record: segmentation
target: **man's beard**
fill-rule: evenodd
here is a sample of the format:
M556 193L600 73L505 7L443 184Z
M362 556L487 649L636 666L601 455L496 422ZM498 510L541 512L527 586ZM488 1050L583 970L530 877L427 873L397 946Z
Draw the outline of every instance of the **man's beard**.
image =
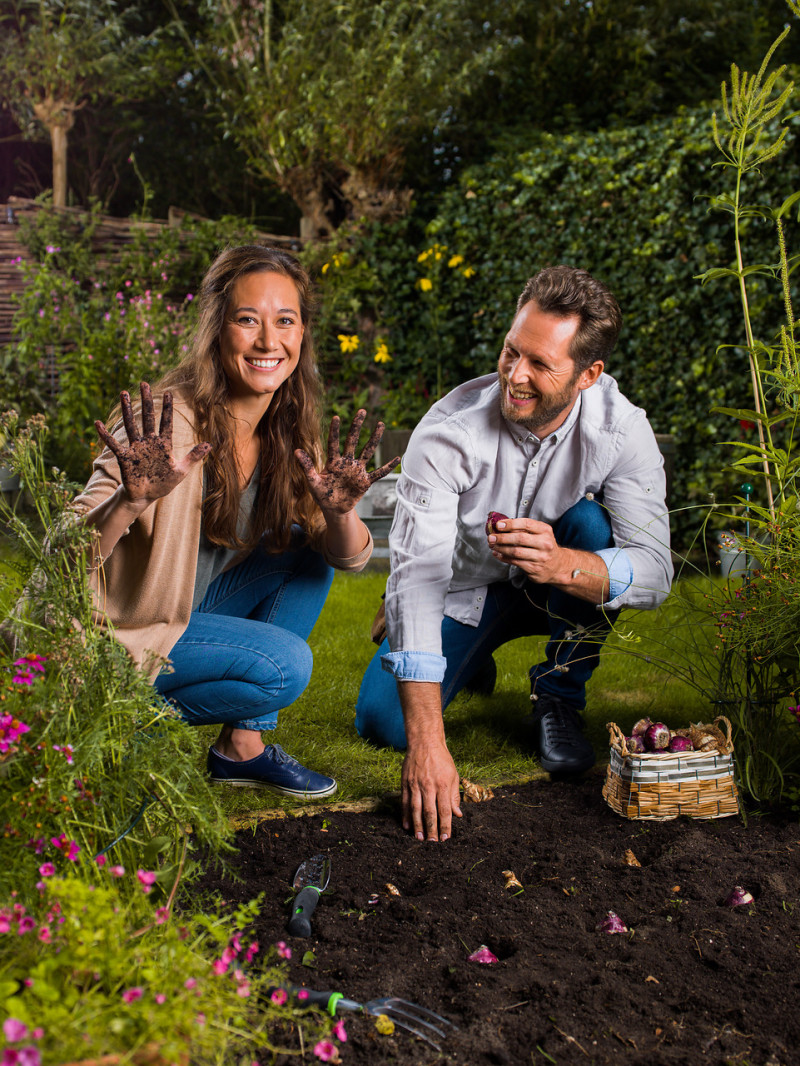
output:
M574 400L574 389L581 372L577 371L573 377L557 393L552 393L547 396L537 393L537 400L535 409L530 416L523 416L513 407L507 403L506 397L509 384L507 376L499 371L501 409L504 417L530 431L535 432L539 429L548 425L567 409L571 406Z

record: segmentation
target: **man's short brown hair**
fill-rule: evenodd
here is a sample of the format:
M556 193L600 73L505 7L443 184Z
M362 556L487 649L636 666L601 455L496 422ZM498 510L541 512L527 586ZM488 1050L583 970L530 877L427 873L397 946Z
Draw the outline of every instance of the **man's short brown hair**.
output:
M571 344L570 354L578 372L586 369L599 360L605 363L615 347L622 325L622 316L616 299L604 285L582 269L559 265L541 270L527 282L518 300L517 313L530 301L535 301L541 311L561 317L579 316L580 324Z

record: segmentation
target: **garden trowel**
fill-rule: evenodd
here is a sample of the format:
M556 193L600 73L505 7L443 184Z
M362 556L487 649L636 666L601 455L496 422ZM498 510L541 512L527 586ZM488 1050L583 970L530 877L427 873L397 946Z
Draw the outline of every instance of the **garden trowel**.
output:
M311 936L311 918L321 894L327 887L330 876L330 860L327 855L318 854L302 862L296 871L293 881L293 888L298 893L294 901L293 911L288 928L291 935L305 937Z

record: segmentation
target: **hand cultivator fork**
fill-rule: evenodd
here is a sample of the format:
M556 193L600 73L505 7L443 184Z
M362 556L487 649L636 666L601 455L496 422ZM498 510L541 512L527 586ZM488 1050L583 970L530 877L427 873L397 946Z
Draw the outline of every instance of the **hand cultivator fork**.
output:
M362 1003L346 998L340 993L323 992L306 989L292 988L290 993L300 1006L319 1006L335 1017L337 1010L351 1010L374 1016L386 1016L397 1026L410 1032L429 1043L438 1050L442 1050L436 1039L445 1039L449 1031L457 1031L458 1027L443 1017L417 1004L395 997L378 998Z

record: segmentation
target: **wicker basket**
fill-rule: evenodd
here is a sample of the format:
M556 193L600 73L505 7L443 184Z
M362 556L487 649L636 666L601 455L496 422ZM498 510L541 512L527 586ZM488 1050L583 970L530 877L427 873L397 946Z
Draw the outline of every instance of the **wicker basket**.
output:
M629 752L622 731L613 723L607 723L611 736L610 759L603 788L603 797L615 812L629 819L669 820L682 815L700 819L714 819L739 814L739 798L734 776L733 748L730 721L722 716L713 720L726 726L727 736L720 744L720 750L655 754L633 754Z

